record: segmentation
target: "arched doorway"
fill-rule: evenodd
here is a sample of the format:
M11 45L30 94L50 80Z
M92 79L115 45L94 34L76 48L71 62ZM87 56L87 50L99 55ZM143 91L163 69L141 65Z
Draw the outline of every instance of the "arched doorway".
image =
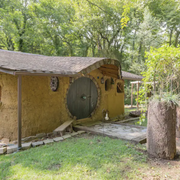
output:
M97 88L94 82L89 78L85 77L80 77L82 78L79 78L72 83L69 89L67 96L67 102L68 108L72 116L76 116L76 119L81 119L89 117L94 110L97 104L98 94Z

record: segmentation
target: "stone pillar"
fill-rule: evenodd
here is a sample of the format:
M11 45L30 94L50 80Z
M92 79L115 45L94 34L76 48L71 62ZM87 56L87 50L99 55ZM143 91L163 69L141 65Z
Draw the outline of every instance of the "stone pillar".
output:
M180 138L180 107L177 107L176 110L177 115L176 120L176 137L179 138Z
M174 159L174 158L176 154L176 106L172 104L168 105L165 102L153 101L149 103L148 110L148 116L147 137L147 146L148 154L154 156L158 158L169 159Z

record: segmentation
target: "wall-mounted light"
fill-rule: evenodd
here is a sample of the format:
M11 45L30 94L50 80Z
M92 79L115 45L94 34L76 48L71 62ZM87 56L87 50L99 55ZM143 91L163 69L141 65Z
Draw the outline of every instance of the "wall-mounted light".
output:
M104 84L104 77L102 77L101 80L101 84Z

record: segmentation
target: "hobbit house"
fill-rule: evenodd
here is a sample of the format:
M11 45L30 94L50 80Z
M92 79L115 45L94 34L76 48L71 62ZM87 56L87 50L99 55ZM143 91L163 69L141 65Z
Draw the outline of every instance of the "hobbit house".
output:
M81 121L96 121L103 120L103 111L108 111L109 118L113 118L124 113L124 83L122 79L121 68L119 61L105 58L83 57L55 57L8 51L4 50L0 50L0 138L6 137L12 140L17 139L19 133L24 137L34 135L43 132L51 132L67 120L74 120L75 123Z

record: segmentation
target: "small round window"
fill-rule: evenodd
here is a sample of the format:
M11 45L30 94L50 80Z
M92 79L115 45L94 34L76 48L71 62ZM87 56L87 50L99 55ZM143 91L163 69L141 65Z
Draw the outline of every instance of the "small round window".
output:
M121 93L124 92L123 84L121 83L117 83L117 93Z

